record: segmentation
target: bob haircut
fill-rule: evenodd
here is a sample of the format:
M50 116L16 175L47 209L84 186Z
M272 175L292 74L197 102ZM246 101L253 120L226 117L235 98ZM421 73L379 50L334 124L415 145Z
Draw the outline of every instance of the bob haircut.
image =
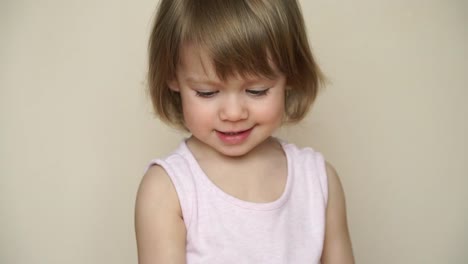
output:
M285 122L294 123L303 119L317 96L319 85L325 80L312 55L307 39L303 18L297 0L161 0L149 41L149 65L148 80L150 96L156 114L163 121L176 127L185 129L180 94L169 89L167 82L176 77L176 69L179 62L179 50L184 43L191 42L207 50L212 60L218 77L222 80L234 75L258 75L272 78L276 74L270 63L272 63L286 76L287 86L285 101Z

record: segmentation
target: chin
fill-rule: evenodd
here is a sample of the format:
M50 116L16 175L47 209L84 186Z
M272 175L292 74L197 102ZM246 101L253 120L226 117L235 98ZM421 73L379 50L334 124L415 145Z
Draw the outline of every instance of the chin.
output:
M227 157L239 157L243 156L249 152L250 151L235 151L223 150L219 150L218 152L223 155Z
M249 153L252 149L253 148L251 148L240 146L236 147L231 147L231 149L227 148L225 148L217 149L218 153L228 157L241 157Z

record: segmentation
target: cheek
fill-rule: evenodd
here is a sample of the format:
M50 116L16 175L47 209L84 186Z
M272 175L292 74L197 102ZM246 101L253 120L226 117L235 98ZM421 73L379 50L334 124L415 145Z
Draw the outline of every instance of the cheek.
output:
M278 123L278 124L282 122L284 113L284 105L282 104L280 104L273 107L272 107L266 111L265 111L264 115L267 122L268 121L274 123Z
M183 105L183 112L185 123L188 129L192 131L197 129L201 127L206 127L212 122L213 118L213 113L207 105L202 105L199 103L189 100L183 100L182 107Z
M285 111L285 107L283 99L279 97L275 99L277 100L273 100L267 104L263 105L262 107L257 109L257 115L263 122L276 123L280 124L282 122L284 115Z

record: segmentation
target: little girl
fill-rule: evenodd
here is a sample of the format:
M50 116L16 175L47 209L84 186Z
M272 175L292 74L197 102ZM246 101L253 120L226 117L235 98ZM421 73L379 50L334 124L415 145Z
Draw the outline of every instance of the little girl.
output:
M309 148L300 148L271 136L281 124L297 122L303 119L315 98L322 76L308 46L303 19L296 0L161 0L149 44L149 88L155 111L162 121L190 132L190 137L184 139L176 150L164 158L151 161L146 170L137 195L135 221L139 263L201 263L205 264L250 263L282 264L321 263L354 263L347 225L343 190L333 166L325 162L321 154Z

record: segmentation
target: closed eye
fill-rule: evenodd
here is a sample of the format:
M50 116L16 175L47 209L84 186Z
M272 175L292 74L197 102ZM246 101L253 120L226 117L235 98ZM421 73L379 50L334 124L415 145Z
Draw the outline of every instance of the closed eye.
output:
M268 89L258 90L246 90L246 92L254 96L263 96L267 94L270 89L271 88L266 88Z
M212 97L219 92L217 91L207 91L209 92L196 91L196 96L198 96L204 98L208 98Z

